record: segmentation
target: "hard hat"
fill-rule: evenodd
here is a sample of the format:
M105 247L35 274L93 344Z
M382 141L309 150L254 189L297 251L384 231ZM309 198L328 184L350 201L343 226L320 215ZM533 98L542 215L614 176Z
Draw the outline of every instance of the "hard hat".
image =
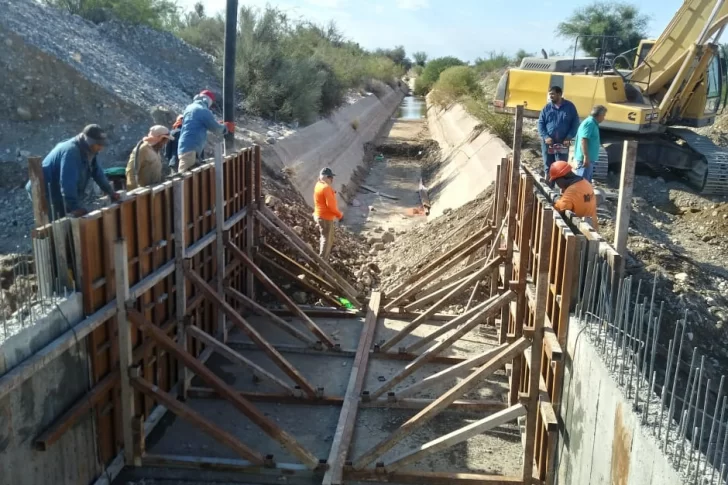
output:
M215 94L208 90L204 90L200 92L200 95L203 95L208 97L214 104L215 100Z
M551 164L549 171L549 181L553 181L566 175L571 172L571 167L568 162L564 161L556 161Z

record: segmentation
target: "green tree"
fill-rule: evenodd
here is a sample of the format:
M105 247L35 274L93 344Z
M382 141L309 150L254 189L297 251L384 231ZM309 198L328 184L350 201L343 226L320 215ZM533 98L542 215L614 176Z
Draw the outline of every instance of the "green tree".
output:
M596 56L600 54L604 35L615 37L604 39L604 46L606 50L618 54L637 47L639 41L646 37L649 16L642 14L637 6L626 3L615 3L604 1L599 1L578 9L565 21L558 24L556 31L559 36L577 41L582 49L590 56Z
M428 62L427 63L421 75L415 80L415 95L426 95L432 88L439 78L440 74L446 69L450 67L464 65L464 62L457 58L448 56L434 59Z
M417 51L419 52L414 52L412 55L415 65L421 66L424 67L426 63L428 57L426 53L422 51Z
M42 0L46 4L80 16L94 23L99 23L116 18L129 23L146 25L158 29L170 29L178 23L179 9L175 0Z
M527 51L523 49L519 49L516 53L514 59L514 60L516 64L520 64L523 59L527 57L533 57L536 55L533 53L527 52Z

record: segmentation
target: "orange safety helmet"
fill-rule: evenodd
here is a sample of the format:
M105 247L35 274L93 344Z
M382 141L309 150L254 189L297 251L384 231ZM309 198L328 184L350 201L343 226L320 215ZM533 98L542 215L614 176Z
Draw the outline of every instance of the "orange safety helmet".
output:
M571 167L568 162L564 161L556 161L551 164L549 171L549 181L553 181L566 175L572 171Z

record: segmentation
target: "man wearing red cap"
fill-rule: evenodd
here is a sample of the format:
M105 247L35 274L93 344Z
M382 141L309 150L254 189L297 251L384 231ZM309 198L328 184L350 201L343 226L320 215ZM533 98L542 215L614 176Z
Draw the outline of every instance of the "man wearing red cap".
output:
M596 206L596 197L593 187L587 180L573 172L568 162L562 161L556 161L551 164L549 171L549 181L556 184L560 188L562 192L561 196L554 202L554 208L560 211L564 211L568 210L573 212L579 217L590 217L592 226L597 232L599 229Z
M218 123L210 109L214 103L215 97L211 91L203 90L184 111L183 120L178 143L178 171L183 172L192 168L197 161L202 158L202 153L206 143L208 131L218 134L224 135L230 132L234 132L234 124L230 122Z

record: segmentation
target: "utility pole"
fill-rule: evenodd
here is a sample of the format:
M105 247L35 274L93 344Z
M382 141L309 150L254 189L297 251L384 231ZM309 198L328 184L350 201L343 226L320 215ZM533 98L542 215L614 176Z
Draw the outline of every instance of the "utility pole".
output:
M223 118L225 122L235 122L235 79L234 75L235 69L237 26L237 12L238 4L237 0L227 0L225 32L224 59L223 86ZM233 152L235 148L235 144L234 133L228 133L225 137L225 151L227 155Z

